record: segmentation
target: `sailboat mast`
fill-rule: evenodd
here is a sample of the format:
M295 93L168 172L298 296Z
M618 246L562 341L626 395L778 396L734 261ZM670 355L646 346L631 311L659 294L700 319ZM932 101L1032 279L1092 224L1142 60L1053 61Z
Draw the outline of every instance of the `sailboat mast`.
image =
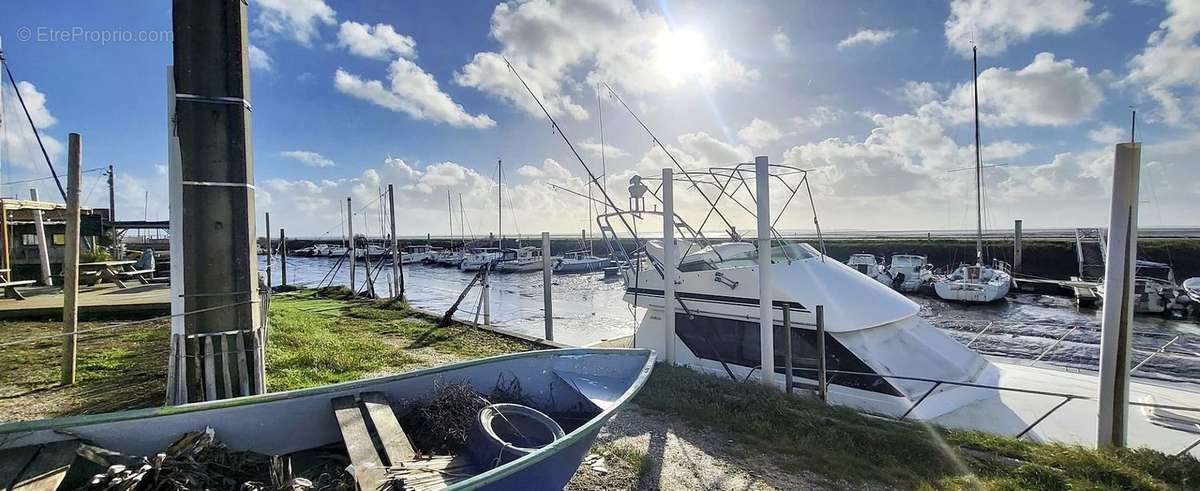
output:
M447 192L448 208L448 217L449 233L451 248L453 248L454 240L453 214L452 203L452 199L451 192L448 188Z
M502 211L503 206L502 199L502 160L498 159L497 165L498 187L498 206L497 210L498 214L498 238L497 247L502 249L503 245Z
M975 178L977 213L977 224L976 251L977 265L982 265L982 212L981 189L982 185L981 172L981 146L979 115L978 94L977 47L972 46L973 62L974 115L975 135L975 153L976 155Z

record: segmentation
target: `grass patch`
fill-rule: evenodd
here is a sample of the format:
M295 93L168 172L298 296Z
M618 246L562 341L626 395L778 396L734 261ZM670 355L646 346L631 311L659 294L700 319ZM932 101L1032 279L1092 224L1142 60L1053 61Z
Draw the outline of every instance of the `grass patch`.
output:
M461 325L438 328L429 317L411 309L401 302L360 300L354 301L323 297L329 293L339 297L341 292L307 290L273 298L271 309L271 332L267 361L267 381L271 391L289 390L357 379L373 375L409 371L419 367L533 349L534 345Z
M950 431L924 424L899 422L867 416L846 408L822 405L816 398L792 396L753 382L743 383L678 367L658 365L636 400L638 406L684 422L714 429L774 460L779 467L789 470L809 470L835 479L853 482L876 482L908 488L954 489L1196 489L1200 481L1200 462L1191 456L1173 457L1148 449L1126 450L1097 450L1071 445L1035 443L975 432ZM958 450L959 445L1021 460L1015 467L973 457Z

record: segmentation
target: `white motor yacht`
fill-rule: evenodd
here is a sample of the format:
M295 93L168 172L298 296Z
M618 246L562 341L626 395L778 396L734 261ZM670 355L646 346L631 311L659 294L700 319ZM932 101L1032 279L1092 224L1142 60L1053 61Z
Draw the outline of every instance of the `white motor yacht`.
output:
M885 267L883 266L878 258L872 254L865 254L861 253L851 255L846 262L847 265L865 275L885 285L890 285L892 280Z
M890 285L895 289L902 292L916 292L931 281L933 277L931 269L925 256L910 254L896 254L891 257L887 270L891 281Z
M464 256L458 266L461 271L478 271L482 269L491 267L503 257L503 253L499 249L493 248L475 248L471 253Z
M508 273L540 271L544 268L543 261L542 250L537 247L528 246L504 251L504 258L498 261L495 265L495 272Z
M433 260L438 252L431 245L415 245L406 247L401 253L401 264L409 264L421 262L429 262Z

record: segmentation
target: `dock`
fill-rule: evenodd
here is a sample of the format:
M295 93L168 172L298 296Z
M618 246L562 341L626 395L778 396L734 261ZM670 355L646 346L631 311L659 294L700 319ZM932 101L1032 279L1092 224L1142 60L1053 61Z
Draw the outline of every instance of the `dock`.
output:
M112 316L118 314L140 316L165 315L170 313L170 284L131 285L127 288L121 288L108 283L101 283L94 286L81 286L78 300L80 318L90 318ZM61 317L63 305L63 295L60 287L56 286L20 288L20 292L25 296L26 300L0 299L0 319L43 319L49 317Z

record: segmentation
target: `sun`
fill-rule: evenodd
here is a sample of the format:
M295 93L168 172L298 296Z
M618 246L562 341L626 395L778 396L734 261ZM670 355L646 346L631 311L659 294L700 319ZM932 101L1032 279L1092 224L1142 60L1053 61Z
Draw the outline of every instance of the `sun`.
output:
M658 65L670 76L681 77L690 77L702 73L707 61L707 48L704 37L697 31L686 29L672 31L666 34L660 42Z

